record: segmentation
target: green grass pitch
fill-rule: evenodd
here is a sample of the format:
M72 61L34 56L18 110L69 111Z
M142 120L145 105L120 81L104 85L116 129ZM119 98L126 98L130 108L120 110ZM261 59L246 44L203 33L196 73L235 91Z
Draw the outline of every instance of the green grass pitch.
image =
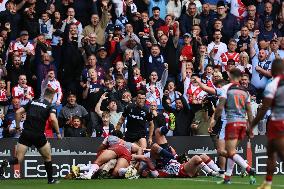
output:
M232 185L217 185L216 183L217 179L205 177L191 178L187 179L179 178L157 179L139 179L135 180L117 179L91 180L67 180L61 179L59 184L52 185L48 185L46 179L20 179L0 180L0 189L56 189L120 189L183 189L246 189L254 189L262 183L264 176L257 176L257 185L248 185L248 177L242 178L236 176L232 178ZM272 189L279 189L284 188L284 176L275 176L273 182Z

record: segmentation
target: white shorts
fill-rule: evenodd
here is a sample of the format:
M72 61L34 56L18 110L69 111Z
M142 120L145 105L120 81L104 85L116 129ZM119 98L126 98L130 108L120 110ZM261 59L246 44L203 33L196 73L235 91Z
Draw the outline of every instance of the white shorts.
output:
M227 122L225 119L223 122L222 120L222 126L219 134L219 138L220 140L224 140L225 138L225 129Z

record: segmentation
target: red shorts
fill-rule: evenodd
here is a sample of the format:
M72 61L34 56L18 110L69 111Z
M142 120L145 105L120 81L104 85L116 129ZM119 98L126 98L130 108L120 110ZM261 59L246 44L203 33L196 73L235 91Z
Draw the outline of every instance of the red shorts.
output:
M178 177L189 177L189 176L186 172L184 166L186 164L181 164L178 175Z
M227 123L226 127L225 128L225 140L235 140L233 139L243 140L245 137L246 136L247 122L230 122L232 123Z
M127 160L129 164L132 158L131 154L127 149L127 148L122 145L117 144L113 146L107 149L110 150L111 150L115 152L117 156L117 158L123 158Z
M279 138L284 137L284 120L279 120L275 121L271 120L268 123L267 130L267 134L268 140L271 140Z

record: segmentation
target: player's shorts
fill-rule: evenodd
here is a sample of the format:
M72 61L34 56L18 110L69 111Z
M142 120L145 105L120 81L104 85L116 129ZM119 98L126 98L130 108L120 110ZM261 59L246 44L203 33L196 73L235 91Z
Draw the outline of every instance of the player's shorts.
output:
M159 144L160 147L164 149L170 153L172 153L171 146L167 143L163 143L165 144Z
M107 149L110 150L111 150L115 152L117 156L117 158L123 158L127 160L129 164L132 158L131 154L127 148L122 145L118 144L117 144L115 145L114 145Z
M268 140L271 140L279 138L284 137L284 120L270 120L268 123L267 130L267 134Z
M23 130L20 137L19 138L19 143L29 147L34 146L38 149L39 149L44 146L47 142L47 140L43 132L41 135L40 133L36 133L31 131Z
M131 135L126 132L125 137L125 141L133 143L137 142L142 138L146 138L146 134L142 133Z
M189 177L184 168L184 165L186 164L181 164L175 160L171 160L162 170L158 171L159 173L159 177Z
M227 122L228 121L222 121L222 124L221 129L219 134L219 138L217 139L221 140L224 140L225 138L225 130Z
M233 139L243 140L245 137L246 136L247 122L230 122L232 123L228 123L226 124L225 133L225 140L235 140Z

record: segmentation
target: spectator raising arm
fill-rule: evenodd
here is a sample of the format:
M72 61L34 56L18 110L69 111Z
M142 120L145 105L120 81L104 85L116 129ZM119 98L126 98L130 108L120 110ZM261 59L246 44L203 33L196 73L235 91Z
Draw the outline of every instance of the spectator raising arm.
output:
M97 104L96 103L95 111L99 116L100 117L102 118L102 115L103 111L101 111L101 107L102 101L107 99L109 97L105 96L107 95L107 92L105 92L100 98Z
M259 30L255 30L251 41L250 44L250 57L252 58L256 55L256 51L254 47L255 47L255 43L257 42L258 34L259 36L260 32Z

